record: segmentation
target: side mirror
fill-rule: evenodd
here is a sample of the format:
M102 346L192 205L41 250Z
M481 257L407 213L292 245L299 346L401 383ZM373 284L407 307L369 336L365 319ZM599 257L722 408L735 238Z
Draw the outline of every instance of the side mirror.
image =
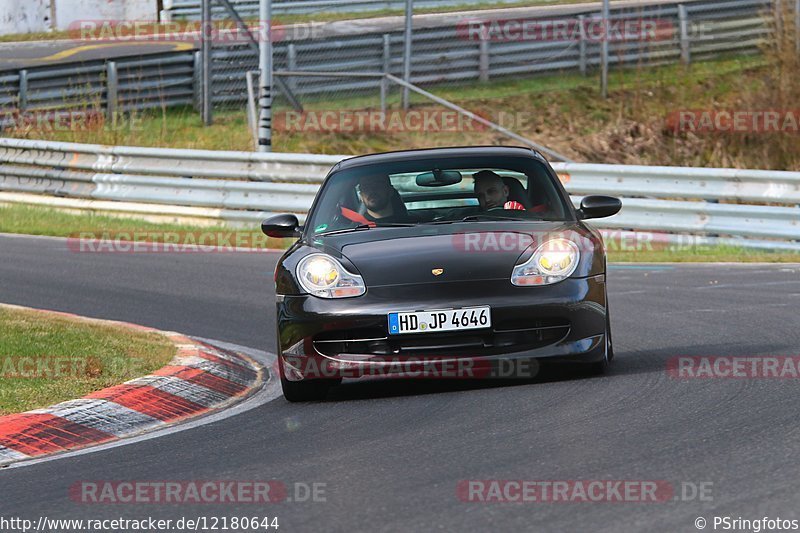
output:
M614 197L597 195L587 196L582 199L580 208L578 211L579 218L586 219L602 218L611 216L619 212L622 207L622 203L620 199Z
M300 228L298 218L292 214L284 214L271 217L263 221L261 225L261 230L265 235L276 238L290 238L299 236Z

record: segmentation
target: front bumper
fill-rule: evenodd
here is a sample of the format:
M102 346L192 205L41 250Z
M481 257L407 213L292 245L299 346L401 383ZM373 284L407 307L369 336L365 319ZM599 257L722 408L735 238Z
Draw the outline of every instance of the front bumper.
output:
M457 373L452 377L486 377L503 364L545 360L595 363L605 357L606 303L605 275L570 280L544 287L515 287L507 280L494 280L371 287L363 297L327 300L306 295L279 297L277 311L279 364L284 378L293 381L308 379L372 376L420 376L419 369L428 369L432 377L449 377L441 369L450 369ZM393 312L483 306L491 306L491 328L450 333L388 335L388 313ZM465 375L461 375L466 367L473 369Z

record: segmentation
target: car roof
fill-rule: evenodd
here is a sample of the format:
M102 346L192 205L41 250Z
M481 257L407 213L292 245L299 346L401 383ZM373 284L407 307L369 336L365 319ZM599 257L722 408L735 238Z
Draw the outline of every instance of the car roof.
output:
M437 158L480 156L505 157L512 156L526 156L545 161L544 157L538 152L529 147L511 146L470 146L468 147L453 147L420 149L386 152L358 156L342 160L333 168L332 172L369 164L389 163L393 162Z

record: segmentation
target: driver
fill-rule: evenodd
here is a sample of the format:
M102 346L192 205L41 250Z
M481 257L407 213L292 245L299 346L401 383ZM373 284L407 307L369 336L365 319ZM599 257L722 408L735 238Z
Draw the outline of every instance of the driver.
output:
M342 207L342 214L348 219L355 222L374 225L378 223L405 223L414 222L407 212L398 192L392 185L388 175L374 175L362 177L359 181L359 198L366 208L366 213L362 214Z
M359 181L359 191L360 199L367 209L365 216L368 220L376 221L378 220L389 221L396 216L392 200L393 195L398 194L396 190L391 184L389 177L385 175L362 177Z

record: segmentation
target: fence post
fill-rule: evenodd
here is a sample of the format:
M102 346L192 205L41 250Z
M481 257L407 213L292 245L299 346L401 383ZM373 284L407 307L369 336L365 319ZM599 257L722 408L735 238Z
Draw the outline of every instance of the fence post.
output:
M22 69L19 73L19 94L18 107L20 112L26 112L28 105L28 69Z
M412 58L413 20L413 0L406 0L405 17L404 44L404 59L403 80L407 83L411 83L412 63ZM403 87L402 98L403 109L408 110L410 103L410 95L408 87Z
M680 31L680 54L682 63L688 65L691 61L689 29L689 22L687 10L685 4L678 4L678 12Z
M254 79L255 74L256 75L260 76L260 71L246 71L246 81L248 98L247 99L247 116L252 138L254 145L254 151L258 151L259 146L258 127L258 116L256 92L257 83Z
M601 95L603 99L608 99L608 85L609 63L609 42L610 8L610 4L609 0L603 0L602 5L602 17L603 30L600 53L601 71Z
M383 53L382 57L383 63L383 72L384 76L380 82L380 91L381 113L385 114L387 109L387 100L388 96L389 82L385 75L391 74L391 34L383 34Z
M273 92L274 70L274 49L272 41L273 36L272 21L272 0L260 0L259 5L260 34L259 51L259 67L260 73L258 95L259 99L258 104L258 152L265 153L272 151L273 115L272 109L274 98ZM286 87L286 95L292 102L294 98L292 92ZM280 86L280 78L278 77L278 83Z
M578 15L579 33L579 70L582 75L586 75L587 67L585 26L585 15Z
M106 67L106 84L107 88L106 97L107 102L106 106L107 119L114 127L116 120L118 105L118 73L116 61L108 61Z
M162 9L159 14L161 23L169 23L173 21L173 0L164 0L163 3Z
M201 34L202 46L202 115L204 126L210 126L213 122L213 115L212 64L212 58L211 41L213 28L211 18L211 0L202 0L202 30Z
M287 46L287 66L289 71L294 71L298 70L297 65L297 54L296 45L293 43L289 43ZM291 76L288 81L289 87L292 93L296 93L297 87L297 81L295 77Z
M202 112L202 107L203 96L202 91L202 81L203 59L201 51L197 51L192 55L194 56L193 67L193 107L195 111Z
M479 82L489 82L489 68L490 64L489 51L489 41L486 32L481 32L479 43Z

